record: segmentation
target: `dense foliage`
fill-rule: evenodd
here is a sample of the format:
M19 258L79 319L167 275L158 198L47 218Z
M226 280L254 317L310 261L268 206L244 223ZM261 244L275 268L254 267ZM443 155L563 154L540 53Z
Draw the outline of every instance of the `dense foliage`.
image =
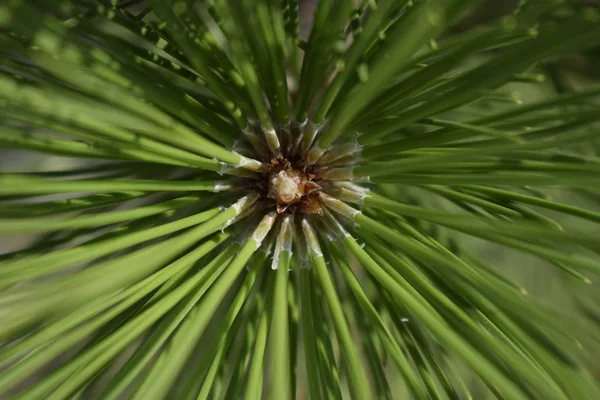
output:
M582 1L521 1L513 13L483 25L463 24L480 2L461 0L321 0L317 4L306 40L299 35L298 0L1 0L0 5L0 145L19 155L33 152L64 157L62 167L0 174L0 234L27 234L27 244L0 255L0 398L30 399L356 398L471 399L465 378L474 372L498 399L600 399L600 387L589 370L597 366L600 343L592 321L600 322L596 298L584 290L600 272L600 214L592 209L600 201L599 86L587 86L522 104L510 88L512 84L539 85L552 63L566 55L585 52L600 46L600 12ZM581 312L567 315L534 299L488 259L479 257L465 244L470 236L537 257L560 271ZM547 194L558 189L588 203L552 200Z

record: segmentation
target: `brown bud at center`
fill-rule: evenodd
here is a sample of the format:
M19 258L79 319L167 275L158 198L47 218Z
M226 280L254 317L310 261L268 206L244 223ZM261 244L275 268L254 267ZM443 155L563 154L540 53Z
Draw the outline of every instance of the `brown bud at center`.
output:
M269 180L269 188L268 197L277 200L278 208L283 207L283 211L288 206L297 202L301 199L305 192L306 178L302 172L295 170L282 170L273 174L272 174Z
M272 160L270 166L268 176L268 186L267 197L271 199L275 200L277 212L282 213L289 209L290 212L312 213L317 208L311 203L318 202L317 198L321 187L315 180L316 176L311 172L306 172L300 169L294 168L290 162L285 160Z

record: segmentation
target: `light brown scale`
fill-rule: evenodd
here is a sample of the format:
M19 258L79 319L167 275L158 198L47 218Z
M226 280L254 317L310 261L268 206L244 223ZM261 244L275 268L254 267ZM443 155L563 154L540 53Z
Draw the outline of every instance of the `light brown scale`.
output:
M320 213L321 210L318 204L317 196L315 196L321 188L319 184L313 181L316 176L311 173L306 173L298 169L294 169L287 160L271 160L271 169L268 179L268 188L267 197L276 201L277 213L283 213L291 206L295 206L292 211L298 211L302 213Z

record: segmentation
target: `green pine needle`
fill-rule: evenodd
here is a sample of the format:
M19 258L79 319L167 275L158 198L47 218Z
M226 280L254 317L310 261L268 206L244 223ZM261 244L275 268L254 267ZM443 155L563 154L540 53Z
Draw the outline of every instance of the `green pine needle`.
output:
M309 19L305 2L294 0L9 0L0 4L0 237L8 244L0 247L0 398L15 399L356 399L599 399L600 299L595 284L600 275L600 90L597 82L600 12L593 2L525 0L507 14L473 26L478 12L488 6L477 0L318 0ZM523 273L538 273L536 285L513 277L511 263ZM540 290L563 295L547 302Z

